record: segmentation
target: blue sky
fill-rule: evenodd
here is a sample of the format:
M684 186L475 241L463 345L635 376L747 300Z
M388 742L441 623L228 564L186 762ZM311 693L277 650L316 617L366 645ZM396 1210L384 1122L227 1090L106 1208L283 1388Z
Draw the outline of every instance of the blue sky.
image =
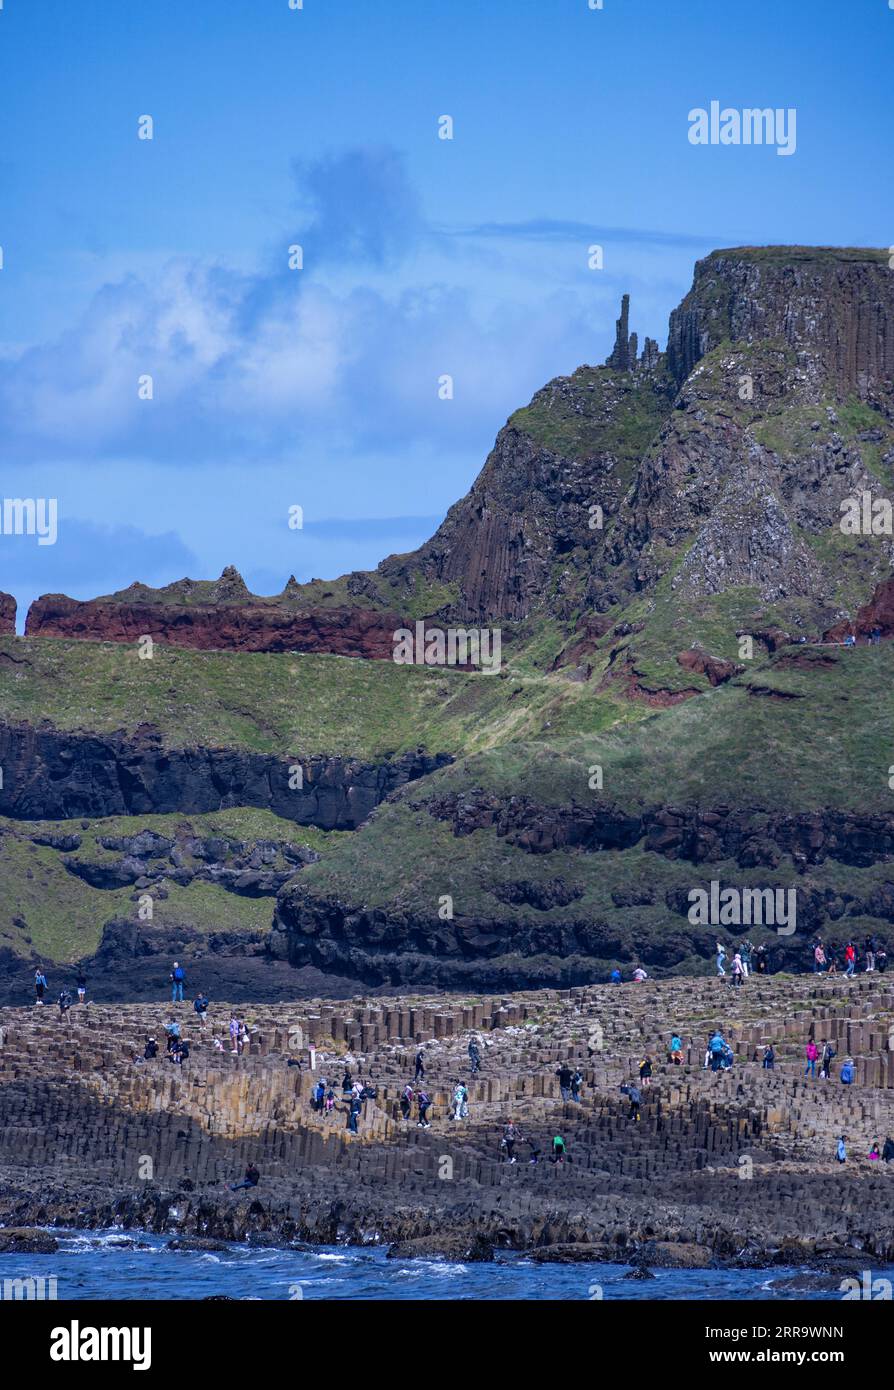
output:
M333 576L418 544L474 479L504 419L546 381L609 352L621 292L630 291L632 328L665 341L668 312L689 287L694 260L717 246L784 242L873 245L894 244L890 144L894 12L884 0L605 0L601 12L581 0L308 0L296 11L284 0L4 0L0 16L0 449L4 496L58 497L60 524L56 546L0 535L0 585L25 604L42 591L88 597L130 584L215 575L232 562L258 592L278 591L288 577ZM689 110L720 104L797 109L797 152L785 159L768 147L695 147L687 141ZM604 245L604 269L588 269L589 244ZM303 245L304 270L287 268L290 244ZM303 506L305 530L288 529L288 508ZM137 139L138 118L152 115L154 139ZM438 139L440 116L453 116L454 140ZM454 399L438 399L441 375L454 377ZM152 375L153 400L138 399L138 378Z

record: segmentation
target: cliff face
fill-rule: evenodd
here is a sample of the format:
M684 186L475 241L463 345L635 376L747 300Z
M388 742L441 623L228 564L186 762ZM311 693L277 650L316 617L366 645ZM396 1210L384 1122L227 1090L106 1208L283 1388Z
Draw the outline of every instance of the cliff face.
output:
M834 380L841 389L862 392L872 384L894 377L894 293L886 251L811 247L766 247L714 252L696 265L693 287L670 318L667 352L668 367L680 386L702 357L723 343L750 344L775 340L804 355L798 367L816 372L818 378Z
M272 756L209 748L164 749L148 729L131 737L87 735L21 726L0 725L0 763L5 771L0 796L0 814L26 820L176 813L198 814L235 806L262 807L288 820L325 829L355 829L392 790L450 760L446 756L408 755L377 765L341 758ZM291 787L293 765L302 766L302 786Z
M140 585L89 605L50 595L33 604L26 630L34 634L128 641L148 632L173 645L265 651L292 649L381 658L391 654L393 631L419 616L477 624L617 611L670 575L679 604L745 589L760 602L788 605L774 620L819 632L851 615L886 575L894 550L882 537L855 544L845 575L836 545L841 502L855 491L883 489L894 465L894 283L885 252L854 249L764 247L716 251L697 264L692 287L670 319L666 354L648 337L640 355L626 295L616 325L616 343L606 363L552 381L509 419L470 492L453 506L433 537L414 553L387 557L375 571L287 589L273 600L252 596L232 569L213 584L185 581L156 592Z
M382 660L391 659L394 649L393 633L409 622L398 614L357 607L326 608L294 613L271 604L251 603L222 605L159 603L147 599L131 602L100 599L80 602L61 595L45 595L31 605L26 622L26 635L117 642L135 642L145 634L162 644L206 650L261 652L303 651L325 653Z
M10 594L0 592L0 635L15 634L15 625L17 606L15 598Z

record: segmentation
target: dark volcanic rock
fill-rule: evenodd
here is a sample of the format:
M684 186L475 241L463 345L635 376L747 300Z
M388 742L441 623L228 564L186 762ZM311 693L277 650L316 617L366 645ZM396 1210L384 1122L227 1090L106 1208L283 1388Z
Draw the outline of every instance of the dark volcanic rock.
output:
M0 796L0 814L26 820L181 812L198 814L233 806L258 806L297 823L328 829L355 829L378 803L399 786L451 761L447 754L432 756L420 751L377 765L344 758L274 756L211 748L166 749L152 730L139 730L133 737L71 733L20 725L0 725L0 762L5 770ZM292 790L290 768L297 762L303 766L302 788Z
M17 606L16 599L10 594L0 591L0 635L9 634L15 634L15 625Z

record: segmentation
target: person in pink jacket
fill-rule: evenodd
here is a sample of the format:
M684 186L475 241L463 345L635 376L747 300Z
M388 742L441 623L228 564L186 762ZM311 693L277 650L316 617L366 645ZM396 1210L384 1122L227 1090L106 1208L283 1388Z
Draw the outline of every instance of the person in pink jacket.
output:
M815 1041L811 1039L806 1045L805 1053L807 1061L805 1069L805 1076L809 1073L815 1080L816 1074L816 1064L819 1054Z

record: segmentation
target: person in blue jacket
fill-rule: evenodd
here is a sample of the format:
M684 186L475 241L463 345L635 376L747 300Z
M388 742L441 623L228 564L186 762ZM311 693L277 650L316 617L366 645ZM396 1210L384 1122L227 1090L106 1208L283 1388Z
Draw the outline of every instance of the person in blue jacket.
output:
M616 967L611 971L610 978L610 982L614 984L620 984L622 981L621 971Z
M846 1161L847 1155L845 1143L845 1138L843 1135L839 1137L837 1144L836 1153L837 1160L841 1165Z
M854 1064L851 1058L847 1058L841 1069L840 1075L840 1079L843 1084L851 1084L854 1079Z

